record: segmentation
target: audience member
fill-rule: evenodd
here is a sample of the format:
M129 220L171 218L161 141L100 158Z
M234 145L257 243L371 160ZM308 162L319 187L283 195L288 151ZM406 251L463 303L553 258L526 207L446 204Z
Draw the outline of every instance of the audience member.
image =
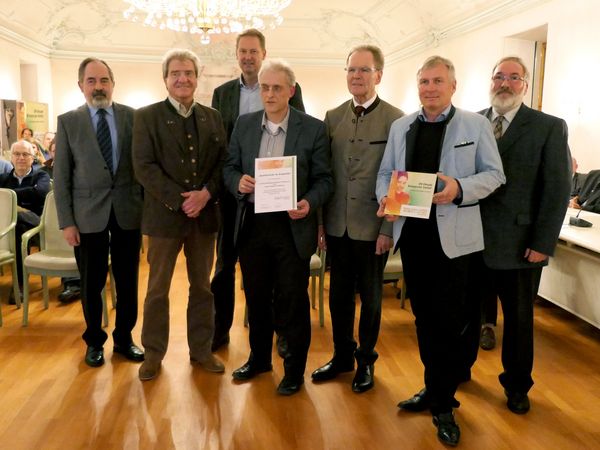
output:
M248 380L263 372L272 370L271 355L275 322L288 347L284 360L284 376L277 389L279 395L291 395L299 391L304 381L304 373L310 341L310 306L307 292L311 257L317 245L317 211L329 197L333 187L330 166L329 144L324 123L289 106L289 100L294 94L296 84L293 70L285 63L278 60L271 60L264 63L259 73L259 80L264 110L240 116L232 133L227 162L224 169L225 183L230 192L244 203L240 211L236 225L240 261L248 310L250 354L247 362L233 372L233 379L240 381ZM297 154L297 210L256 214L254 210L255 174L255 158L288 156Z
M194 102L194 95L198 84L199 62L195 54L187 50L173 49L165 55L162 66L163 78L168 94L166 100L139 109L135 116L133 147L135 174L144 188L144 202L142 231L149 236L148 258L149 268L148 286L144 307L142 342L146 352L146 359L139 371L139 377L143 382L157 377L167 349L169 336L169 291L177 257L182 248L186 257L189 286L187 317L187 333L190 361L210 372L224 372L224 364L210 353L214 330L214 303L210 285L210 275L213 263L215 239L219 223L218 195L222 185L222 166L225 155L226 137L219 112Z
M378 338L381 318L383 271L392 240L392 225L376 215L378 205L375 193L377 174L392 122L403 115L402 111L379 98L375 90L383 75L384 58L380 48L370 45L360 45L351 50L346 59L346 76L347 86L352 98L326 113L325 121L331 145L332 167L335 182L333 195L324 208L323 224L319 230L319 246L327 250L331 260L329 302L333 331L334 353L330 361L312 373L313 381L323 381L335 378L340 373L354 370L354 358L358 367L352 383L353 392L365 392L374 386L374 364L378 356L375 347ZM359 292L361 304L358 338L360 345L354 340L355 292Z

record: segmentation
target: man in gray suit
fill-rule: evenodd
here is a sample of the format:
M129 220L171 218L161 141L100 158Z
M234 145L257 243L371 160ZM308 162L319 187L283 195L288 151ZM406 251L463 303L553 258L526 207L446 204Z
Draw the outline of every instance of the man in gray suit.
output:
M410 289L411 306L415 317L420 356L424 366L425 389L397 406L404 410L415 411L430 409L439 439L447 445L458 445L460 431L452 412L457 405L454 395L461 376L461 335L466 315L465 307L470 279L473 256L483 249L484 242L478 201L489 195L505 181L500 158L489 122L480 115L455 108L450 101L456 89L455 71L452 62L439 56L431 56L416 73L422 110L393 122L377 180L377 196L381 203L378 215L383 216L392 170L437 173L438 179L429 219L385 216L393 222L394 244L400 246L406 282Z
M374 363L378 356L375 350L381 319L383 272L388 251L392 243L392 225L376 215L378 204L375 192L377 175L392 122L402 116L403 112L377 97L376 88L383 76L384 58L380 48L370 45L363 45L353 48L348 54L346 64L346 78L348 89L354 98L327 112L325 120L331 144L333 173L335 185L334 194L324 208L324 223L319 230L319 247L327 248L331 261L331 276L329 300L333 330L334 356L329 362L312 373L313 381L323 381L335 378L339 373L353 370L355 357L359 366L351 386L354 392L364 392L374 386ZM354 336L355 294L358 290L361 300L358 349Z
M288 351L284 357L285 375L277 389L279 395L292 395L301 388L310 340L310 306L307 292L311 257L317 245L317 210L328 199L333 186L330 168L329 146L324 123L289 106L288 101L294 92L295 78L292 69L283 61L271 60L264 63L259 74L259 80L264 110L240 116L232 134L224 175L226 186L231 193L243 202L236 226L238 231L237 241L248 309L250 352L249 360L232 374L234 379L240 381L248 380L262 372L270 371L274 324L278 323L278 330L288 344ZM255 162L256 158L289 156L297 156L297 210L254 214Z
M85 361L89 366L96 367L104 363L103 345L108 336L101 327L102 309L101 292L105 285L108 268L109 252L116 285L117 300L116 323L113 333L114 351L133 361L142 361L145 355L133 342L131 332L137 320L138 269L141 237L140 230L142 203L142 188L134 179L131 154L131 131L133 123L133 109L113 102L114 75L106 62L93 58L87 58L79 65L78 82L87 104L58 117L56 156L54 166L54 185L59 225L66 240L74 249L81 277L82 304L87 327L83 337L87 345Z
M187 330L190 362L210 372L223 373L224 365L210 353L214 329L214 311L209 279L213 263L215 239L219 224L219 209L215 201L222 186L222 168L225 155L226 137L219 112L194 102L194 94L198 84L199 61L194 52L174 48L165 55L162 66L163 78L168 94L168 99L140 109L136 112L133 141L134 166L136 176L145 189L142 231L149 236L148 261L150 266L142 332L142 343L146 352L146 359L140 368L139 377L143 382L157 377L168 346L169 332L169 290L177 258L182 248L186 256L189 287L187 318Z
M533 363L533 303L537 294L543 266L548 265L548 257L553 254L568 205L571 186L571 163L567 135L567 125L563 120L529 108L522 103L528 87L529 73L521 58L510 56L501 59L493 68L490 92L491 108L480 112L493 123L507 180L505 185L482 202L481 207L485 241L481 271L476 278L480 281L479 298L500 297L504 319L502 353L503 372L499 377L507 398L507 406L514 414L524 414L531 408L527 393L533 385L532 373ZM478 327L474 327L471 342L471 365L477 356Z

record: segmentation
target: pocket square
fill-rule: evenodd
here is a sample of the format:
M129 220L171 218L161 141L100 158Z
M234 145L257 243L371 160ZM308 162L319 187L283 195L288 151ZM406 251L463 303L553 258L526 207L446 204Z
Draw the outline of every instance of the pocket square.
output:
M466 147L467 146L474 145L474 141L463 141L454 146L454 148Z

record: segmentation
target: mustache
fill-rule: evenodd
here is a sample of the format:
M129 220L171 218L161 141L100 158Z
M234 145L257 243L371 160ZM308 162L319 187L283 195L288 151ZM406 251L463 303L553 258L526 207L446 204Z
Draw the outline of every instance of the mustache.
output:
M105 97L107 96L105 91L103 90L94 90L92 93L92 95L94 98L99 97Z
M514 91L508 87L502 87L496 91L495 94L496 96L501 94L504 93L508 93L514 95L516 94L515 91Z

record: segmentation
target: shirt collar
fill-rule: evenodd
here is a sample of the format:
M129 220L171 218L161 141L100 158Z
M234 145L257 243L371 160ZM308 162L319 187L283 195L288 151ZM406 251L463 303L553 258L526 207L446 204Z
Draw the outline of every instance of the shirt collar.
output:
M30 167L29 171L24 175L21 177L17 175L15 170L13 167L13 176L17 179L19 180L19 184L21 183L23 179L30 175L32 173L33 169L34 168Z
M357 103L355 99L354 98L352 99L353 105L354 107L359 106L365 107L364 108L365 110L369 108L375 101L377 98L377 93L375 93L375 95L367 101L365 103L361 104Z
M521 106L521 104L518 105L518 106L509 111L504 114L502 114L505 120L510 124L513 120L514 118ZM493 122L500 114L493 108L492 107L490 120Z
M103 109L111 116L115 115L114 114L113 109L113 104L111 101L111 103L108 107L104 108L97 108L88 104L88 110L89 110L92 117L96 115L99 109Z
M240 83L240 87L243 88L254 91L255 90L260 86L260 83L258 81L254 86L250 86L244 82L243 75L240 75L239 81Z
M436 118L434 122L441 122L446 120L450 111L452 107L452 106L451 102ZM427 122L427 117L423 108L421 106L421 109L419 113L418 118L420 121Z
M278 129L282 129L284 133L287 133L290 112L290 108L288 106L288 110L286 115L282 121L281 123L277 124L278 125ZM263 112L262 124L261 125L262 130L270 131L269 127L267 125L268 120L265 112Z
M168 95L168 99L171 104L175 109L178 114L183 117L186 118L190 117L193 112L194 107L194 103L192 103L192 106L188 109L181 103L176 100L172 97Z

